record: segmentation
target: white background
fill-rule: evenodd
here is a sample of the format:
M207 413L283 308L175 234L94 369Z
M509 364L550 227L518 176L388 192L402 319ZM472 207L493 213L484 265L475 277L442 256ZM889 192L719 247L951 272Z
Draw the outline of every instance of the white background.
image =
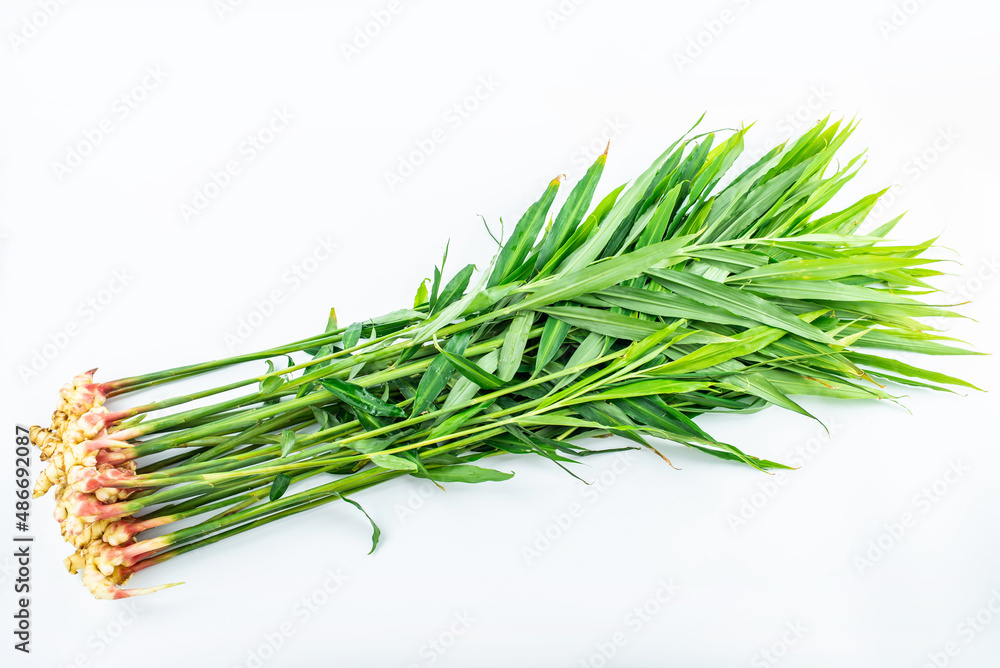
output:
M332 305L344 323L405 306L451 238L451 267L487 262L494 248L478 217L512 223L557 173L576 180L610 136L613 147L599 196L638 173L706 109L705 129L756 122L747 150L760 151L830 113L864 120L843 156L869 148L869 163L840 202L898 183L873 220L911 211L896 235L909 243L940 235L940 257L962 258L938 284L972 319L945 323L954 335L994 350L997 319L996 131L999 9L989 2L650 2L609 0L482 3L436 0L404 3L366 44L356 36L388 4L247 0L230 11L212 0L55 2L5 1L0 12L0 251L5 449L0 540L13 535L13 425L46 422L61 382L94 365L105 379L272 345L321 331ZM646 453L618 465L613 455L589 461L589 489L545 463L507 458L492 463L517 474L510 482L429 491L426 481L399 481L358 496L384 529L380 550L367 557L369 529L361 515L342 505L330 506L143 572L135 586L186 580L187 585L129 603L96 602L60 564L65 553L46 498L33 505L32 654L12 651L13 563L5 546L0 570L5 666L191 665L264 666L925 666L995 666L1000 655L1000 592L1000 510L995 393L956 395L914 391L904 404L805 402L832 430L780 410L701 421L715 435L760 456L789 461L806 451L803 468L779 479L668 446L678 472ZM924 363L988 388L995 386L995 357L931 358ZM403 182L390 189L386 177L440 126L446 136ZM241 170L196 216L181 211L233 159ZM251 161L240 145L270 123L277 109L294 117ZM319 595L331 572L348 579L323 605L304 615L301 599ZM69 171L60 168L104 120L111 131ZM896 539L885 533L909 512L914 521ZM276 290L282 298L267 318L254 317ZM262 323L234 344L240 320ZM564 529L556 521L575 504L582 510ZM677 589L668 602L657 602L663 581ZM865 567L873 540L887 547ZM464 102L475 109L463 118L448 110ZM953 484L939 483L952 467L962 471ZM639 622L636 606L654 611Z

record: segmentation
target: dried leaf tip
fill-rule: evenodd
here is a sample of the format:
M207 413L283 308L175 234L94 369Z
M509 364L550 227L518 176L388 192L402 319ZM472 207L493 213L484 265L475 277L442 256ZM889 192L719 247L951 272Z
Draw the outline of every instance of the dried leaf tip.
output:
M550 182L549 187L559 187L566 179L566 174L561 174L556 177Z
M605 150L597 159L598 162L602 163L606 162L607 156L610 149L610 139L609 139L606 146Z

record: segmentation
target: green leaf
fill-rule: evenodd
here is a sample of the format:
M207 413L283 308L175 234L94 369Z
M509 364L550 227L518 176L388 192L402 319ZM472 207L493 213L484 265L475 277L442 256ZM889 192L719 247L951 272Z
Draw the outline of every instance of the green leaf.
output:
M737 316L724 309L709 306L689 298L674 293L620 286L614 286L595 294L603 301L609 304L648 315L677 318L750 328L760 324L752 319Z
M286 473L279 473L275 478L269 490L269 500L273 502L281 498L289 486L292 478Z
M630 382L612 386L602 391L587 396L586 399L605 401L615 399L652 395L673 394L689 392L710 387L712 383L679 381L664 379L654 379Z
M605 336L592 331L578 346L567 362L565 368L569 369L592 362L603 355L609 342ZM582 371L562 377L556 384L553 391L557 391L574 381L582 372Z
M904 351L932 355L983 355L983 353L938 343L932 339L945 337L936 337L915 332L907 332L903 330L879 330L868 331L859 339L857 345L865 347L870 347ZM849 327L844 331L852 333L857 331L861 328Z
M335 493L340 499L353 506L363 513L368 520L373 530L372 537L372 543L371 548L368 554L372 554L375 550L380 540L381 532L378 526L367 512L363 508L359 503L339 493Z
M454 385L443 403L442 408L448 410L462 405L474 397L481 388L464 376L456 380ZM488 373L494 372L498 366L499 356L499 350L494 350L479 358L477 365L484 371Z
M726 376L721 379L721 387L729 386L736 390L757 396L773 404L819 421L819 420L805 409L782 392L763 376L759 372L754 374Z
M132 418L119 423L115 426L120 430L128 429L134 427L143 421L147 417L148 413L142 413Z
M796 468L768 460L746 455L742 457L729 451L721 450L717 450L712 448L690 443L688 446L710 455L724 460L731 461L745 462L749 459L756 468L765 469L780 469L791 470Z
M483 369L463 356L452 353L444 349L440 349L440 354L447 358L460 374L481 388L493 390L503 387L506 383L499 377Z
M592 234L594 230L606 217L614 206L618 197L627 184L623 184L615 189L606 196L583 221L573 233L553 254L546 264L539 272L539 277L549 276L561 264L563 260L579 248Z
M931 317L936 318L952 318L963 317L956 313L939 307L920 303L908 304L861 301L853 301L848 304L837 302L827 305L837 309L838 313L845 313L860 314L874 321L915 330L923 330L928 328L911 318Z
M432 479L424 462L419 453L414 450L400 452L399 456L415 464L416 470L413 475L421 476L422 473L424 477L431 478L435 485L440 489L444 489L442 486Z
M661 166L669 157L678 142L675 142L650 165L645 172L633 181L632 185L614 205L593 235L583 244L561 262L557 271L566 275L591 269L590 265L599 257L621 226L626 223L635 207L644 199L646 192ZM581 294L604 288L620 281L616 280L600 287L588 289L576 294ZM571 297L562 297L551 300L566 299Z
M356 322L348 326L343 335L343 344L345 349L349 349L358 345L361 335L363 326L361 322Z
M605 289L640 275L653 267L684 259L683 250L692 237L687 236L651 245L639 250L613 258L601 261L570 274L562 274L558 276L559 280L546 283L526 297L518 306L523 309L533 309L559 301L572 299L578 296Z
M285 380L280 376L269 376L260 382L260 392L263 394L272 394L276 392L285 384Z
M635 244L635 248L641 248L662 241L667 233L667 229L676 208L678 198L683 186L679 183L672 187L656 206L654 213L644 228Z
M326 357L334 353L334 348L332 344L324 344L324 345L316 349L313 359L316 359ZM328 366L332 360L327 360L325 361L316 363L314 367Z
M386 426L386 421L382 418L374 416L362 410L356 408L352 408L355 417L365 431L374 431Z
M876 388L863 387L843 380L839 382L825 382L813 377L804 377L793 373L769 369L761 372L778 390L787 395L807 395L828 397L842 399L857 399L892 398Z
M414 298L413 306L416 308L428 302L429 294L427 285L430 280L425 278L419 285Z
M440 311L458 300L465 292L468 287L471 277L475 269L475 264L468 264L460 270L444 288L439 296L435 305L431 311L433 313Z
M602 426L607 432L643 445L649 448L649 444L638 432L639 428L620 407L601 401L594 401L590 403L579 404L574 407L578 412L589 420Z
M638 397L630 397L614 401L627 408L626 413L632 418L652 427L673 432L686 433L694 437L705 439L712 438L701 429L688 417L662 400L659 396L653 395Z
M434 269L432 285L429 300L429 307L432 312L435 308L438 297L441 284L442 273L446 264L450 243L450 239L446 244L440 268L436 265Z
M736 315L799 335L805 338L830 345L838 345L836 341L823 331L791 314L775 304L741 290L685 272L662 270L650 270L648 274L665 287L684 296L709 306L722 308Z
M601 309L573 306L549 307L539 310L549 315L581 329L611 337L632 340L640 340L659 331L664 325L658 323L627 316Z
M746 249L716 248L692 251L691 255L710 264L724 269L729 272L740 272L766 265L769 261L769 256Z
M405 412L397 406L386 403L360 386L333 378L324 378L319 380L320 385L329 392L345 403L361 412L374 416L405 418Z
M773 343L785 335L785 331L764 326L759 326L731 336L732 341L705 345L680 358L665 364L653 372L658 375L681 375L710 368L732 359L753 353Z
M855 230L862 222L875 205L877 201L888 189L887 188L879 192L867 196L843 210L815 220L808 225L808 231L813 233L822 232L844 233Z
M466 464L453 465L437 467L430 470L431 479L438 482L451 482L474 483L501 481L509 480L514 474ZM428 477L427 475L420 473L413 473L418 477Z
M771 280L778 279L833 280L853 276L868 276L884 271L908 267L938 261L931 259L903 258L884 257L877 255L854 255L840 258L796 259L788 260L749 270L728 278L727 283L767 279Z
M416 471L418 467L415 463L396 455L386 454L373 454L369 456L373 463L380 467L392 470L407 471Z
M362 454L368 455L377 453L384 450L404 436L406 432L397 432L391 435L381 438L371 438L352 441L345 444L345 446Z
M397 378L394 382L404 399L409 400L415 399L416 395L416 388L408 378Z
M741 207L739 214L726 216L719 227L712 233L702 237L703 241L717 241L752 236L758 225L768 220L768 214L773 213L794 190L796 184L808 176L811 167L807 162L789 168L764 182L756 185L752 196L737 204Z
M330 412L315 406L310 406L311 411L321 430L327 429L338 424L337 420Z
M583 429L594 429L599 430L604 429L608 426L595 421L583 419L569 415L557 413L544 413L537 415L531 415L517 418L517 424L524 426L546 426L575 427Z
M411 341L415 346L429 340L442 328L450 324L460 316L467 313L471 305L482 298L484 291L477 288L472 290L460 299L424 321L411 335ZM480 308L491 306L494 302L488 300L486 304L480 303ZM505 286L501 291L512 291L515 286ZM406 357L405 352L402 358ZM413 350L412 346L409 350Z
M419 381L417 393L412 406L411 415L415 416L424 412L438 397L455 371L454 367L447 357L439 353L432 361ZM471 338L471 331L465 331L455 335L445 344L444 349L450 352L461 355L465 350Z
M561 181L559 177L551 181L539 200L532 204L518 222L510 238L506 240L494 264L493 270L487 283L487 287L500 285L506 282L510 274L521 267L535 243L537 237L543 226L546 215L554 200Z
M868 301L897 304L921 304L916 300L879 290L831 281L818 281L789 279L774 282L754 281L746 286L744 290L759 294L803 300L840 301Z
M871 232L869 236L878 237L884 237L891 232L898 222L902 219L904 214L900 214L900 215L875 229Z
M845 357L856 363L905 375L944 384L957 385L981 391L978 387L958 378L906 364L897 360L863 353L851 352L853 353L845 353Z
M675 320L657 331L638 341L632 343L618 359L612 362L609 368L613 368L617 371L626 370L633 370L645 364L654 358L662 354L675 343L688 337L688 334L673 335L687 322L683 320ZM668 337L673 337L668 341L664 342Z
M504 426L505 431L529 449L519 451L524 452L531 452L545 457L552 461L574 478L582 481L582 479L559 462L576 463L574 459L562 456L557 452L568 450L567 445L543 436L539 433L522 429L516 425L510 424ZM491 443L495 444L501 449L511 452L519 452L517 448L509 449L507 445L496 439L491 439Z
M533 377L537 377L547 364L555 358L564 342L571 328L570 324L553 317L548 317L545 322L539 341Z
M531 328L535 314L530 311L520 311L513 319L504 336L504 341L501 349L498 373L499 378L504 382L510 381L514 376L520 366L524 351Z
M286 429L282 431L280 438L280 449L281 457L286 457L295 445L296 435L294 431Z
M515 283L510 283L505 285L479 290L466 295L465 309L454 312L459 315L466 316L482 311L486 311L498 303L516 292L519 286Z
M452 434L458 431L464 423L492 405L492 400L490 400L470 407L455 413L442 421L432 429L428 435L429 440L436 439L442 436Z
M591 203L595 191L606 161L607 150L593 164L588 170L585 175L574 187L556 217L551 228L545 235L541 244L535 264L536 270L540 270L547 264L554 254L578 227Z

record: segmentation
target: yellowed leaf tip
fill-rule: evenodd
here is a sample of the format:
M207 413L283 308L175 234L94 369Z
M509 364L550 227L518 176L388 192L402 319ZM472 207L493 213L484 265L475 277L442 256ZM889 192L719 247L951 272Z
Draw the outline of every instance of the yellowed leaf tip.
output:
M550 183L550 187L558 187L566 178L566 174L561 174L554 178Z

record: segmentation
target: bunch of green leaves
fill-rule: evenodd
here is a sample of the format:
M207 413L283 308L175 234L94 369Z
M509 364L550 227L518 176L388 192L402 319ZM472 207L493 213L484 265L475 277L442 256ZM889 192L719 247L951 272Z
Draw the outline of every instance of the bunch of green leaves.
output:
M921 299L935 290L926 280L940 274L925 255L934 240L907 246L888 240L898 218L864 235L857 231L884 190L833 212L820 213L857 172L862 155L837 164L835 156L855 127L826 119L797 139L773 148L737 174L730 173L743 152L746 128L720 139L713 133L677 140L635 180L594 201L607 155L602 155L556 208L561 179L554 179L520 219L490 265L477 280L474 265L465 266L446 282L444 261L419 288L412 307L339 329L334 315L322 335L266 352L307 352L309 359L246 381L259 384L252 394L143 423L137 451L141 457L181 449L168 459L143 460L133 486L154 490L137 500L135 512L163 503L148 515L195 514L228 507L235 510L169 536L179 551L313 507L398 476L414 476L438 483L498 481L511 475L480 464L484 458L506 454L540 455L568 472L581 457L626 447L650 448L667 458L669 442L765 470L782 466L715 439L694 422L705 411L754 412L771 405L812 417L795 397L811 395L844 399L896 399L888 385L898 384L942 391L973 386L957 378L896 360L894 351L939 356L972 354L923 320L960 317L946 305L932 305ZM612 434L625 440L598 448L590 437ZM333 480L307 486L306 480L333 474Z

